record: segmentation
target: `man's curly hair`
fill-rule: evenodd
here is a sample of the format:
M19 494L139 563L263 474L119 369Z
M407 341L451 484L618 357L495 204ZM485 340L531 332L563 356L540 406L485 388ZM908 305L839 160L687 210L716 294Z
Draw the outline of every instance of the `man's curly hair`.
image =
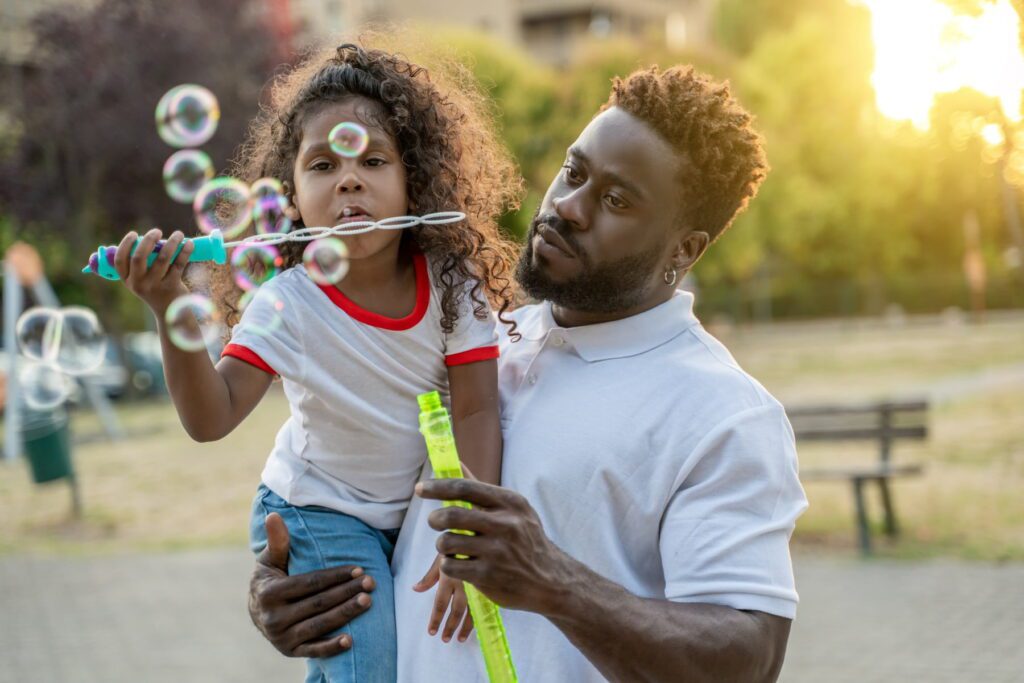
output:
M683 163L679 180L681 229L706 231L712 242L724 232L755 195L768 170L762 138L752 127L752 117L731 95L727 83L716 84L690 67L677 66L664 71L654 66L633 72L625 79L615 78L609 99L599 110L618 107L647 123L665 139L679 155Z
M370 41L385 42L384 37L366 33L358 45L350 43L316 52L272 83L269 100L251 126L248 137L233 163L232 175L250 183L262 177L274 177L294 190L293 169L301 139L303 123L325 106L357 95L379 104L374 122L394 136L406 170L409 211L413 216L442 211L464 211L466 219L456 224L419 226L405 230L432 263L434 276L441 291L442 327L445 332L453 331L461 302L469 289L476 317L486 316L485 296L515 337L515 323L506 317L517 293L509 271L518 250L499 230L497 218L506 208L517 208L523 185L514 165L495 134L485 101L464 69L451 62L431 75L426 69L384 49L363 46ZM241 318L237 304L241 291L235 286L228 268L219 268L211 278L211 289L229 329ZM300 265L305 242L284 242L280 248L284 268Z

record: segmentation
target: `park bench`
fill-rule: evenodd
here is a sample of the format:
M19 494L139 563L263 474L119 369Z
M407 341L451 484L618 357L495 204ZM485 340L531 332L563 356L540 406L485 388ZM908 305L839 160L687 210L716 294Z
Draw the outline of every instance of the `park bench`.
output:
M908 400L904 401L843 405L811 405L787 408L787 413L798 441L872 441L878 444L878 461L872 464L859 466L832 466L801 469L800 476L803 481L830 480L845 480L851 482L855 506L855 518L861 551L866 555L871 553L871 538L864 492L867 482L877 482L884 513L884 531L890 537L896 537L899 531L889 481L894 478L920 475L924 472L921 464L897 464L892 462L892 449L897 440L924 440L927 436L926 420L928 405L927 400Z

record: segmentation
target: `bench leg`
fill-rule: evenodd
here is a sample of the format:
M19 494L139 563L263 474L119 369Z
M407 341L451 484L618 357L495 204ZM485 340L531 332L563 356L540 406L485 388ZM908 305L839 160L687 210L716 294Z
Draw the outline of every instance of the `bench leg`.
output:
M884 510L885 520L885 532L890 537L896 537L898 534L898 527L887 478L883 477L878 479L879 486Z
M863 486L864 480L858 477L852 480L855 503L860 548L863 555L867 555L871 554L871 542L864 497Z

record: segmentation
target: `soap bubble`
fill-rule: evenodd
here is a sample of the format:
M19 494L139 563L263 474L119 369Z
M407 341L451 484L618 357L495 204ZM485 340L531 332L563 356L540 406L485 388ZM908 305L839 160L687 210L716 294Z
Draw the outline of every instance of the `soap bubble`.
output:
M303 262L306 270L312 280L320 285L336 284L342 280L347 273L349 268L348 253L346 246L339 238L328 237L312 241L308 244L303 253Z
M58 369L70 375L76 376L91 373L101 366L105 359L107 339L96 315L92 310L79 306L72 306L61 309L61 319L59 343L54 361Z
M279 273L283 264L283 259L275 246L256 243L244 243L232 250L231 261L235 281L242 290L252 290L267 282Z
M244 322L245 328L250 333L263 336L271 335L281 327L283 322L282 313L285 308L285 302L276 292L269 288L246 291L239 300L238 309L243 312L259 297L260 301L259 309L250 314Z
M158 133L165 142L174 147L196 147L208 141L216 131L220 116L219 104L212 92L202 86L191 84L185 84L174 87L163 96L157 106L155 114Z
M174 201L187 204L192 202L200 188L214 176L213 164L209 156L200 150L187 149L177 151L168 158L163 168L163 179L167 193Z
M328 141L331 148L336 154L346 157L358 157L364 152L369 142L369 135L364 126L354 122L342 122L335 126L329 134Z
M16 324L16 335L19 347L25 356L35 361L52 362L56 357L60 340L61 328L61 313L56 309L41 307L33 307L24 312L19 318Z
M261 178L253 183L251 189L253 221L257 234L280 233L287 233L291 229L293 222L284 212L288 205L288 200L284 193L282 184L276 178Z
M59 406L67 400L71 392L71 381L57 368L52 365L43 363L28 362L22 365L18 373L18 381L23 393L24 399L28 407L35 410L50 410Z
M193 208L199 228L208 235L215 230L220 230L226 240L240 235L247 227L252 217L250 203L251 199L250 188L243 182L233 177L218 177L206 182L197 193L193 202Z
M217 342L222 333L221 317L214 304L209 298L199 294L188 294L175 299L168 308L165 316L169 338L177 347L185 351L202 351Z

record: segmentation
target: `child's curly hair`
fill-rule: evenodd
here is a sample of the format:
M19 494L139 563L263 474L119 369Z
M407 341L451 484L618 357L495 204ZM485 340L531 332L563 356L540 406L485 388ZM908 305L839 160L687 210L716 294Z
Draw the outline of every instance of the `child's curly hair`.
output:
M305 120L322 106L358 95L380 104L379 124L395 138L406 170L409 211L413 216L442 211L464 211L466 220L448 225L423 225L407 230L434 267L434 276L441 290L442 329L452 332L468 280L477 282L470 290L475 315L482 318L486 310L482 292L515 337L515 322L505 317L517 293L509 273L518 249L499 230L497 219L504 209L517 208L523 185L515 166L494 132L484 96L479 93L467 71L453 62L429 75L426 69L383 49L362 46L369 42L385 42L381 35L363 34L360 45L349 43L315 52L273 82L269 100L251 126L249 135L233 163L232 175L250 183L262 177L274 177L294 188L293 170ZM229 329L239 321L238 291L227 268L220 268L211 277L211 289ZM305 242L284 242L280 248L285 268L301 264Z
M752 127L752 117L731 95L727 83L717 84L688 66L677 66L660 72L658 65L631 73L626 79L615 78L609 98L600 111L613 107L619 107L647 123L665 138L684 161L682 176L678 179L682 211L680 227L707 232L712 242L724 232L755 195L768 170L762 138Z

